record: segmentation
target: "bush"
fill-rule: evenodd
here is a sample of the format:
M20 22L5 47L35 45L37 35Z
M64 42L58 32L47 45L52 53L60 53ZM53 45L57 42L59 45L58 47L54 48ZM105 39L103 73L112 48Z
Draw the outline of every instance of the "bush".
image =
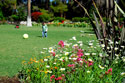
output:
M18 21L19 20L19 16L15 15L11 15L11 17L14 21Z
M82 17L76 17L72 18L72 21L75 22L85 22L83 21L88 22L89 22L89 19L86 17L80 18Z
M34 12L30 15L32 16L32 20L37 21L40 15L42 15L42 13L40 12Z
M0 9L0 20L2 20L4 18L3 15L2 11Z
M47 14L42 14L44 15L40 15L38 19L38 22L49 22L51 20L51 16Z
M54 21L58 21L61 22L65 20L65 18L61 17L56 17L55 16Z

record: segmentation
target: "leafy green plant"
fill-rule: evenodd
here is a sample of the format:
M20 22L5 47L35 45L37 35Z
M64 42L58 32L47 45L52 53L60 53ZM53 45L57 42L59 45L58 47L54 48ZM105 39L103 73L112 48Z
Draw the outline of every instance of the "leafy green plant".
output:
M61 22L65 20L65 18L61 17L56 17L55 16L54 21L58 21Z
M89 22L89 19L86 17L80 18L82 17L75 17L71 19L73 20L71 21L76 22Z
M0 8L0 20L4 19L3 18L3 14Z
M15 15L13 15L11 16L14 21L18 21L19 20L19 16Z

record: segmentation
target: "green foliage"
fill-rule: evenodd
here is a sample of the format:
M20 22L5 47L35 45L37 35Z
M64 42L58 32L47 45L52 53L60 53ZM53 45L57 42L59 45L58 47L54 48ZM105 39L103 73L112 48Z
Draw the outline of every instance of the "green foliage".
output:
M65 20L65 18L61 17L56 17L55 16L54 21L58 21L61 22Z
M39 22L48 22L53 19L53 14L47 10L43 9L40 9L40 10L42 13L43 14L39 16L38 21Z
M63 13L67 11L68 11L67 5L66 5L61 2L56 6L51 5L50 7L53 11L55 13L60 13L61 15L61 17Z
M86 17L80 18L82 17L75 17L71 19L73 20L71 21L76 22L89 22L89 19Z
M125 22L125 18L119 18L118 20L122 22Z
M26 16L27 14L25 6L21 4L22 5L17 6L16 12L13 12L13 13L9 18L10 21L22 21L26 20Z
M7 17L12 14L12 11L14 7L16 4L16 0L0 0L0 7L3 13L4 17Z
M42 14L44 15L40 15L38 19L38 22L48 22L52 19L51 18L48 14Z
M106 17L103 17L103 21L106 22Z
M17 9L17 14L19 17L19 21L23 21L26 20L27 15L27 11L25 5L22 4L18 6Z
M11 17L14 21L18 21L19 20L19 16L15 15L12 15Z
M1 21L4 17L3 18L3 14L0 8L0 19Z

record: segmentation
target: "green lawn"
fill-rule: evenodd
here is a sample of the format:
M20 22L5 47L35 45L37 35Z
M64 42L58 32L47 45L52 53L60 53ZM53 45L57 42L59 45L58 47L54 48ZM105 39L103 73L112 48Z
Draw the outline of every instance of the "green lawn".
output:
M20 26L20 28L19 29L13 28L16 26L12 25L0 25L0 76L6 76L4 75L10 76L14 76L21 68L21 62L24 60L28 60L32 57L37 56L39 56L40 52L42 49L43 48L52 46L56 44L61 40L70 40L68 39L74 36L79 40L82 40L83 42L95 39L95 35L90 36L89 33L83 33L86 35L83 37L81 37L81 30L86 31L88 31L92 28L75 28L57 27L49 27L48 36L47 38L42 38L41 27L32 27ZM29 38L27 39L23 39L23 34L25 34L25 33L29 34Z

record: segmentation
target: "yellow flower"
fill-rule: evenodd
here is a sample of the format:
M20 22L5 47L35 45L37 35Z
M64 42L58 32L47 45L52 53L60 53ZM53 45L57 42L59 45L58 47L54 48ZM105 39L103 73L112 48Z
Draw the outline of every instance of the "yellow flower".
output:
M27 61L22 61L22 65L23 64Z
M39 70L39 68L37 68L35 69Z
M41 59L39 60L43 63L44 62L43 59Z
M49 72L46 71L43 73L47 74Z

